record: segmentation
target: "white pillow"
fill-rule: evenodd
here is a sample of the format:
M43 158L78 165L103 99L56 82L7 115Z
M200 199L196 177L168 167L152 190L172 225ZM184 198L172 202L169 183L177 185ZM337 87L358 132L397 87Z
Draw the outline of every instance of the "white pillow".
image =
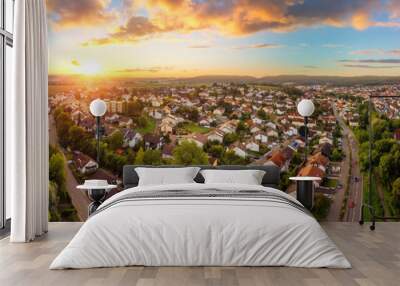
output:
M261 170L213 170L203 170L200 172L204 178L206 184L215 183L223 183L257 185L261 185L264 176L266 172Z
M197 167L193 167L171 168L154 168L138 167L134 169L138 175L139 179L138 186L159 185L173 184L177 184L194 183L194 179L201 168Z

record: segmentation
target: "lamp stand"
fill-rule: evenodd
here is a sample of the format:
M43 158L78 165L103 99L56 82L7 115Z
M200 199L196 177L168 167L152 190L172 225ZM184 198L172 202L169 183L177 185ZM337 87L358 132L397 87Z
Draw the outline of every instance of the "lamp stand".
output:
M304 132L305 136L304 135L305 139L305 155L304 162L307 162L308 152L308 130L307 126L308 122L308 117L306 117L308 116L304 117L304 124L305 128Z
M96 116L96 129L97 151L96 153L97 157L97 164L100 165L100 117L98 116Z

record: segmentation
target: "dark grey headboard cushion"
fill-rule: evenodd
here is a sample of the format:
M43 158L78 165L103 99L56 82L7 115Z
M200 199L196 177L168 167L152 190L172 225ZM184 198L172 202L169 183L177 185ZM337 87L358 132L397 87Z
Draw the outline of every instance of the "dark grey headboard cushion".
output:
M212 169L235 170L263 170L267 173L263 176L262 185L267 187L278 188L280 179L280 168L272 164L266 164L268 165L256 166L227 165L225 166L221 165L216 167L210 166L196 166L202 169ZM182 166L168 165L158 166L136 165L125 165L123 169L123 179L124 189L138 186L139 178L135 170L136 167L160 168L173 168L184 167ZM198 173L194 180L198 183L204 183L204 179L200 173Z

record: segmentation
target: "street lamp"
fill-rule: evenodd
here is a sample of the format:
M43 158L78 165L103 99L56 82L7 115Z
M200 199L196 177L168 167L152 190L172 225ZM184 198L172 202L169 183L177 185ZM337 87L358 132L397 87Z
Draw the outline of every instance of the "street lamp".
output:
M99 99L95 99L90 103L90 107L89 108L92 115L96 117L96 129L97 149L97 163L100 164L100 118L106 113L107 109L106 103L103 100Z
M308 99L303 99L298 103L297 108L299 114L303 117L304 117L304 123L305 129L304 127L305 147L305 160L304 160L306 163L308 152L308 131L307 127L308 119L313 113L315 109L315 107L312 101Z

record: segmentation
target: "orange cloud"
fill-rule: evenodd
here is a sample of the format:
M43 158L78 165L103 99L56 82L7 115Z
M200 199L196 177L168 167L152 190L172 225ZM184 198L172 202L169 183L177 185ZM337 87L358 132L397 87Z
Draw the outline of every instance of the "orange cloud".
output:
M367 28L371 25L371 23L369 19L369 16L367 12L361 11L363 12L358 12L352 16L352 25L355 29L359 30L363 30Z
M47 9L49 16L50 22L54 24L56 28L90 27L102 24L108 23L116 18L115 13L106 10L112 0L47 0Z
M370 20L372 12L383 8L380 0L345 0L323 1L285 0L228 0L212 1L176 0L125 0L124 4L133 7L132 11L143 9L148 13L146 17L134 15L129 17L126 24L119 27L116 32L111 33L103 38L91 40L86 45L92 44L99 45L129 42L134 42L164 33L175 31L183 33L188 33L192 31L209 29L216 30L223 34L237 36L246 35L262 31L273 31L278 32L291 31L302 27L324 25L339 27L350 26L358 30L363 30L371 26L376 26L380 24Z

